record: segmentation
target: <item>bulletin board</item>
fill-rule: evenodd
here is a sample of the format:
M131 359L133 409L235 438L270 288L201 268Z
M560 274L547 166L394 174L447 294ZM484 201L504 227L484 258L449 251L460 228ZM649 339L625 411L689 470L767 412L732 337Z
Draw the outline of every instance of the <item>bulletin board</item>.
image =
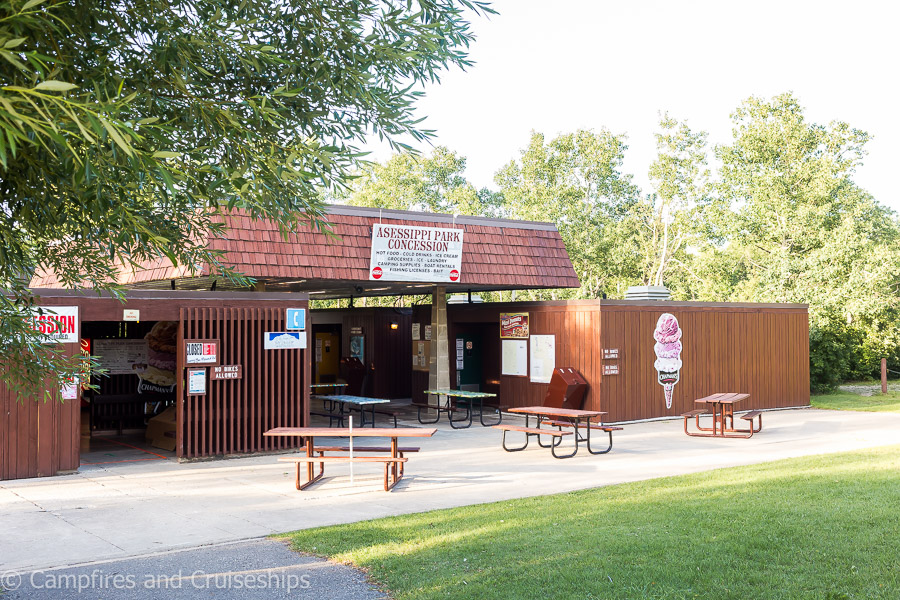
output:
M530 359L531 363L530 374L530 381L538 383L549 383L555 366L555 335L532 335L529 340L530 346Z
M414 371L429 371L429 362L431 341L412 341L412 367Z

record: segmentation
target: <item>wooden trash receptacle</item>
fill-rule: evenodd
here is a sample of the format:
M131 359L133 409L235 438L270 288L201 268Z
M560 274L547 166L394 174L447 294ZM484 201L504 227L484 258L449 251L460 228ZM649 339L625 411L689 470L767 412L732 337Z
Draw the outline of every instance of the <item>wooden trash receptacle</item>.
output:
M544 403L546 407L581 410L589 385L585 378L573 367L558 367L554 369Z

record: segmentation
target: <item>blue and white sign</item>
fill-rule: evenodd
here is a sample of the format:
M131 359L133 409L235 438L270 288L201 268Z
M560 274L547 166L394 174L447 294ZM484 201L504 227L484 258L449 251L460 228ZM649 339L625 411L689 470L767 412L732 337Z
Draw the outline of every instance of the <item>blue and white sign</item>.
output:
M286 308L286 329L291 330L305 330L305 322L306 310L302 308Z
M264 336L264 349L305 349L307 346L307 334L304 332L265 332Z

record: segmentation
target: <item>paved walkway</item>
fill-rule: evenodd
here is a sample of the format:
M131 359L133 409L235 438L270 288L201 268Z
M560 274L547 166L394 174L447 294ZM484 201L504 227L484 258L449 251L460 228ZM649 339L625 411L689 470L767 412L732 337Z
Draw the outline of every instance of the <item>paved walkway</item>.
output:
M44 570L23 574L0 574L0 586L5 586L4 600L58 600L62 598L102 598L106 600L190 600L213 597L219 600L237 600L305 598L319 600L378 600L388 597L368 583L364 575L355 569L295 553L280 541L264 539L209 546L187 550L173 551L121 560L98 562L71 568Z
M303 493L294 489L292 467L269 456L189 463L165 460L84 467L70 476L0 482L0 573L9 570L26 571L260 537L274 533L427 510L582 489L625 482L787 458L899 443L900 414L839 412L803 409L765 413L763 432L750 439L689 438L682 433L682 421L662 421L628 425L616 435L613 453L597 457L582 453L569 460L554 460L546 449L536 448L509 454L500 449L500 431L477 426L457 432L442 424L434 438L421 440L421 452L410 456L404 480L390 493L381 492L381 468L357 464L355 483L350 485L348 465L328 466L324 480Z

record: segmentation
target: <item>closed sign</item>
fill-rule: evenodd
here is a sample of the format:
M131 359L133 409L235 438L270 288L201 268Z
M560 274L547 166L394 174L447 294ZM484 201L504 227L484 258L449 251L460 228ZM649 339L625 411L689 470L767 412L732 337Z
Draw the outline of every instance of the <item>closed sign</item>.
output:
M189 365L199 364L208 365L218 364L219 360L217 349L218 349L218 340L187 340L185 343L185 362Z

